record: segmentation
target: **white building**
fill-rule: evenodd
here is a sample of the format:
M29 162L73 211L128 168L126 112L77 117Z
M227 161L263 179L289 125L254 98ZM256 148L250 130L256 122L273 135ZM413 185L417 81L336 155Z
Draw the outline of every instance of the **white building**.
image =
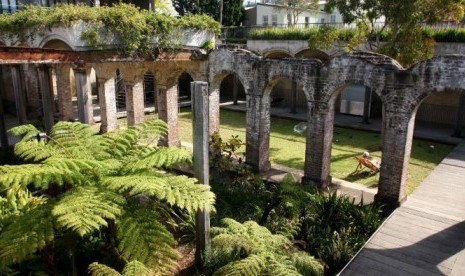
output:
M284 7L281 7L275 4L277 0L257 0L255 1L247 1L245 7L245 13L244 26L284 26L293 25L294 21L292 12ZM330 23L331 24L342 23L342 16L336 11L329 13L323 11L325 1L320 1L318 10L311 10L300 12L296 19L295 25L301 27L309 27L313 25Z

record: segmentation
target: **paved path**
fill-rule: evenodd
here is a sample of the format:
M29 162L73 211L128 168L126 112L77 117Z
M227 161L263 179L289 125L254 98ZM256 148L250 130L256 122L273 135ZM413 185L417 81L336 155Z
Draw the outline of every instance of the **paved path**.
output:
M347 267L342 271L341 275L451 275L457 276L465 274L465 143L461 143L453 150L421 184L400 208L396 209Z

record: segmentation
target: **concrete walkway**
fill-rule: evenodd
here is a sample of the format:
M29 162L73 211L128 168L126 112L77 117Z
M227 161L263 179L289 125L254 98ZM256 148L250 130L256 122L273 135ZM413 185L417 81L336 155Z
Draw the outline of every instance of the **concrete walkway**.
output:
M339 275L351 275L451 275L456 276L465 275L465 141L456 147L436 168L413 193L402 206L395 210L361 250Z

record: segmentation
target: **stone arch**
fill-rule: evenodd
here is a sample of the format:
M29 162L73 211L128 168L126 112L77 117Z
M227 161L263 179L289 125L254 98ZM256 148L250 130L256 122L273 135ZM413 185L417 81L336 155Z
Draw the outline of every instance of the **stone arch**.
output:
M177 80L178 94L178 98L181 104L182 102L186 102L191 100L191 88L190 83L195 80L194 79L191 74L185 71L184 71L178 76Z
M273 59L291 58L294 56L286 50L274 49L263 53L263 57Z
M219 94L220 86L225 77L229 75L236 75L239 81L243 86L246 93L247 95L247 91L251 88L247 85L249 84L243 80L245 80L242 75L241 77L241 72L235 72L231 70L221 70L216 72L210 80L210 94L214 93L218 93L219 96Z
M324 61L329 61L331 56L323 51L316 49L310 49L308 48L306 49L301 50L294 55L297 58L316 59L318 59Z
M60 36L56 35L51 35L44 38L39 45L39 48L43 48L59 50L65 50L70 51L74 50L70 43L64 38Z
M126 94L124 80L124 76L119 68L117 68L115 72L115 79L114 77L115 85L115 89L114 94L115 92L115 97L117 112L121 112L126 110Z

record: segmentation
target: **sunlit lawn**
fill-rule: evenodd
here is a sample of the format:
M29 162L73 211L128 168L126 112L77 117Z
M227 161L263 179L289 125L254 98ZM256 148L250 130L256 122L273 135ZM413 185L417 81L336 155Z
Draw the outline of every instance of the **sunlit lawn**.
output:
M331 162L331 176L338 178L370 186L378 184L379 174L372 174L366 169L360 173L352 174L358 164L354 157L368 151L373 158L381 160L380 141L380 135L376 133L340 128L334 128ZM298 134L293 131L293 126L299 122L284 119L272 118L270 140L270 160L275 163L303 170L305 153L305 134ZM412 147L412 152L408 169L407 192L412 192L434 168L451 150L452 146L420 140L414 140ZM221 110L220 115L220 132L223 138L228 138L232 135L238 135L245 143L245 113ZM181 140L192 144L192 125L190 108L183 108L179 115L179 127ZM434 145L434 150L431 150L430 145ZM244 146L240 151L246 151Z

